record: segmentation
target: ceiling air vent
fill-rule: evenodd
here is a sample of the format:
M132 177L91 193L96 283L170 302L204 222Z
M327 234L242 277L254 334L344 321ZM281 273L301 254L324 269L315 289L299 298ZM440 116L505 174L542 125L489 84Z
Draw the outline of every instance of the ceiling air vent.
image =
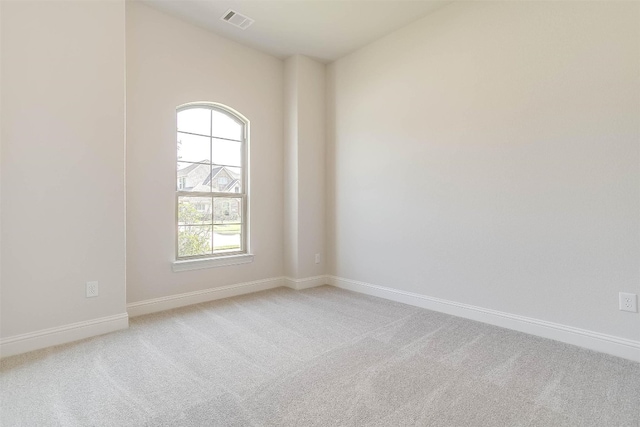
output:
M254 20L235 11L229 9L221 18L222 20L227 22L231 24L244 30L252 24Z

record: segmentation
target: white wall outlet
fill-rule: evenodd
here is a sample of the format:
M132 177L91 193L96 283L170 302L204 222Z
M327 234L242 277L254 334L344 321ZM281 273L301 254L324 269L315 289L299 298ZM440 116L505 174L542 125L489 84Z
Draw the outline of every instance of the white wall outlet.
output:
M619 309L623 311L636 312L638 311L637 304L637 294L619 292Z
M99 294L98 281L89 281L91 282L86 282L86 297L88 298L93 297L97 297Z
M318 253L316 254L315 255L315 263L318 264L320 263L321 258L319 253Z

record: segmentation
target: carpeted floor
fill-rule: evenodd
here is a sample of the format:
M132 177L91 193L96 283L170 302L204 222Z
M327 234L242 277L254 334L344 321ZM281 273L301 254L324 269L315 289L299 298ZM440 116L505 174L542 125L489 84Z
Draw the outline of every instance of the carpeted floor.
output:
M129 330L5 359L0 364L0 425L5 426L400 426L640 426L640 364L499 328L326 286L298 292L283 288L132 319Z

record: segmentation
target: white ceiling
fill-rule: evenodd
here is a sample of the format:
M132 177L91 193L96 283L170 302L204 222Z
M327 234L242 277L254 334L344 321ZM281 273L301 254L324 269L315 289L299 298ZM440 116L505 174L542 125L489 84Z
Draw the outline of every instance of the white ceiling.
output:
M142 0L147 4L196 24L223 36L282 58L297 54L302 54L326 62L330 62L422 17L452 0L373 0L211 0ZM229 8L256 20L248 29L242 30L219 19Z

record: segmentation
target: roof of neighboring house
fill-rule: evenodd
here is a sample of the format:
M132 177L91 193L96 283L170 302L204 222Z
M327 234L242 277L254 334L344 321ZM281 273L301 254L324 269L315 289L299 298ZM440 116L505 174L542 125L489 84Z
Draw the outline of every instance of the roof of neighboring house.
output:
M207 164L193 163L188 166L181 169L178 169L177 174L178 172L178 177L186 176L191 172L197 168L201 166L208 166ZM208 162L208 159L203 161Z
M229 168L224 166L216 166L211 169L211 171L203 181L194 187L188 187L184 189L195 191L201 191L206 192L210 190L209 186L212 180L224 169L226 173L231 179L230 182L220 191L230 191L239 181L240 175ZM186 167L178 170L178 177L184 177L189 175L198 168L203 166L208 167L208 164L198 163L193 163ZM208 159L203 161L208 162Z
M226 167L222 166L217 166L219 167L213 167L211 173L203 183L207 184L213 179L223 170L225 170L228 175L233 179L231 180L236 180L239 178L239 174L233 172L233 171Z
M230 191L235 185L239 183L239 179L235 179L231 181L230 181L228 185L223 189L221 190L225 192L230 192Z

